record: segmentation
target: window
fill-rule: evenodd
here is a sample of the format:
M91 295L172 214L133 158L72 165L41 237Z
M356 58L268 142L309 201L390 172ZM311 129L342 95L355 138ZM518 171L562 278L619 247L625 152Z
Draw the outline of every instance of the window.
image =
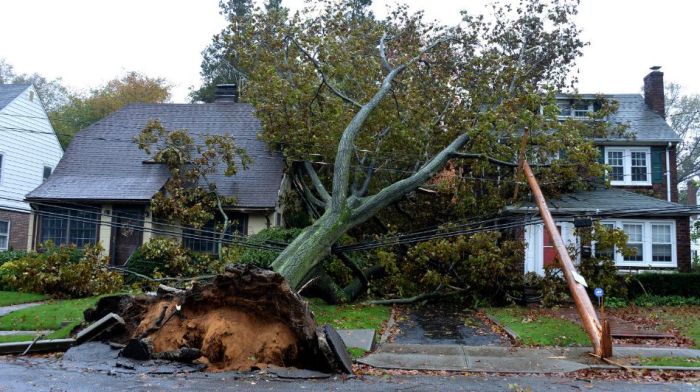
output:
M638 224L628 223L623 225L623 229L628 238L627 244L629 248L636 249L636 254L627 256L624 259L624 261L644 261L644 228L643 224Z
M605 149L605 164L611 166L607 174L612 185L651 185L650 147L632 147L628 148L616 147L609 147Z
M199 229L183 229L183 246L193 251L214 254L218 253L219 232L214 223L210 223ZM245 235L247 232L247 215L243 214L238 214L230 213L229 217L231 224L223 240L224 244L232 243L235 236Z
M39 240L41 243L51 240L55 245L74 244L81 248L88 244L95 244L97 241L97 234L99 214L94 212L71 209L55 208L48 208L40 210L40 231Z
M0 221L0 250L8 250L9 246L9 234L10 222L8 221Z
M665 224L652 224L652 262L672 262L673 245L671 241L671 225Z
M44 180L48 179L52 172L52 168L48 166L44 166L43 173L43 180Z
M621 254L616 252L613 258L618 265L623 266L673 267L677 266L676 251L675 221L670 221L617 220L613 221L601 222L607 227L613 227L622 228L628 237L628 247L633 248L637 250L636 255L624 257Z
M2 177L3 160L3 154L0 154L0 184L2 183L3 175Z
M589 117L589 114L593 112L593 107L592 102L588 101L580 101L572 104L570 101L558 101L559 111L559 117L573 117L577 119L584 119Z

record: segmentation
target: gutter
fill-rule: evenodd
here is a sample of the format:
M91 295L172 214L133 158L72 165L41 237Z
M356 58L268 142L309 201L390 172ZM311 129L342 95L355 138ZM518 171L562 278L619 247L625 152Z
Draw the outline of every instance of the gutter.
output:
M666 167L667 189L667 201L671 203L671 187L670 166L670 148L672 144L673 143L669 142L666 147Z

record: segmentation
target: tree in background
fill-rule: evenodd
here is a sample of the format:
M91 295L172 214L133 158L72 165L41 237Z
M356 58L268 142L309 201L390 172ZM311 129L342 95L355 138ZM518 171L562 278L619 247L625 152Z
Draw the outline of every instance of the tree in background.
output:
M37 91L46 111L50 112L55 110L69 101L69 93L66 87L63 86L61 78L53 79L49 79L37 73L27 74L16 74L13 66L4 59L0 58L0 84L33 84Z
M668 83L665 89L666 110L667 114L666 118L670 125L677 133L682 140L677 147L677 154L676 158L678 171L677 181L677 185L684 184L700 173L700 94L684 95L682 92L682 88L679 84L673 83Z
M296 167L307 198L319 209L318 217L272 262L272 268L281 274L297 289L319 274L319 268L341 238L394 203L416 192L451 161L451 176L459 206L469 217L497 211L511 201L513 191L512 170L501 168L484 159L485 154L510 163L516 159L523 128L531 129L529 160L544 162L560 151L566 158L538 171L550 194L587 187L589 178L602 175L602 166L596 163L597 151L587 138L607 131L605 122L559 121L554 93L570 85L570 71L583 46L571 17L576 14L576 2L525 0L514 6L495 6L492 21L465 13L462 25L450 28L426 21L422 13L410 13L405 5L395 6L382 21L369 14L356 18L357 0L326 1L311 1L309 9L286 18L257 8L236 33L222 38L237 55L237 70L245 75L243 99L253 104L264 129L263 139L283 152L289 163ZM602 103L602 110L593 115L604 117L615 107Z
M170 97L171 86L163 79L149 77L136 72L128 72L124 76L111 80L103 86L96 88L85 94L73 93L69 95L67 103L49 112L49 117L63 147L67 147L75 134L82 129L131 103L159 103L166 102Z

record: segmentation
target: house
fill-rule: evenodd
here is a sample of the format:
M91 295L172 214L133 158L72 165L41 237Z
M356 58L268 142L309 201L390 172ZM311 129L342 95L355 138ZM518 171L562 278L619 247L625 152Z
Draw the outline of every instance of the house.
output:
M237 224L236 231L242 234L253 234L267 227L281 224L281 216L278 202L283 180L283 160L278 153L270 151L265 143L256 138L262 127L249 104L238 103L234 85L222 85L217 90L217 100L210 104L131 104L86 128L77 134L50 179L28 195L27 200L32 204L34 225L29 239L34 246L48 240L58 243L73 243L79 246L100 242L113 263L120 265L143 243L154 237L172 237L181 238L185 246L197 251L214 251L214 232L195 231L169 222L163 217L153 217L149 211L150 200L162 189L169 177L169 173L165 165L154 163L133 141L150 119L158 119L167 130L186 129L194 136L210 134L231 135L239 146L244 148L254 161L247 170L241 170L231 178L220 174L210 177L223 195L236 197L236 206L227 206L227 213Z
M637 249L636 255L625 257L618 252L614 252L614 259L619 269L636 271L647 269L689 271L691 263L689 230L689 217L697 213L694 207L679 204L676 183L676 146L681 140L665 121L663 73L656 66L644 79L644 94L616 94L603 97L619 102L619 111L606 120L613 123L626 124L631 134L593 140L600 150L599 160L610 167L607 177L610 187L600 186L588 191L565 195L548 201L548 206L559 228L564 242L578 250L577 254L595 252L595 244L583 244L574 231L578 223L594 219L606 226L622 229L628 236L628 245ZM525 227L524 238L526 245L524 271L544 274L544 267L552 265L556 256L552 241L542 224L530 224ZM571 117L585 119L596 107L596 95L583 94L576 97L563 95L557 97L562 118ZM538 215L533 202L507 208L511 213Z
M0 84L0 251L11 249L25 250L29 248L28 235L31 225L29 204L24 201L25 196L49 177L61 158L63 151L49 120L47 114L34 86L30 84Z

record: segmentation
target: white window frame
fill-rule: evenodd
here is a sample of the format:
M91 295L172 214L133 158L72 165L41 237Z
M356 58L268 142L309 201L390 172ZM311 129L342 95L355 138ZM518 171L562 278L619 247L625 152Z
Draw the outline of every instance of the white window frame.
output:
M4 247L0 247L0 251L5 251L9 249L10 239L11 225L11 221L7 220L0 220L0 222L6 222L7 224L7 233L5 234L0 233L0 237L5 236L7 237L6 246Z
M608 165L608 152L622 152L623 162L623 181L610 181L610 185L652 185L651 160L651 151L650 147L605 147L604 154L605 164ZM646 181L632 181L632 152L641 152L645 154L646 158Z
M590 100L578 101L572 104L569 99L564 101L558 101L557 104L561 113L557 114L559 119L565 119L570 118L582 120L588 119L590 114L594 112L594 103ZM569 110L569 114L561 114L562 105L568 106ZM586 104L586 109L576 109L577 104L581 105L582 104Z
M620 253L616 250L614 258L615 262L618 267L656 267L677 268L677 253L676 230L676 222L673 220L650 220L628 219L620 219L618 220L609 220L601 221L601 224L613 224L615 228L622 229L624 224L641 224L643 227L643 240L642 244L643 252L643 261L626 261ZM672 261L668 262L656 262L652 261L652 225L665 225L670 226L671 244L671 251Z

